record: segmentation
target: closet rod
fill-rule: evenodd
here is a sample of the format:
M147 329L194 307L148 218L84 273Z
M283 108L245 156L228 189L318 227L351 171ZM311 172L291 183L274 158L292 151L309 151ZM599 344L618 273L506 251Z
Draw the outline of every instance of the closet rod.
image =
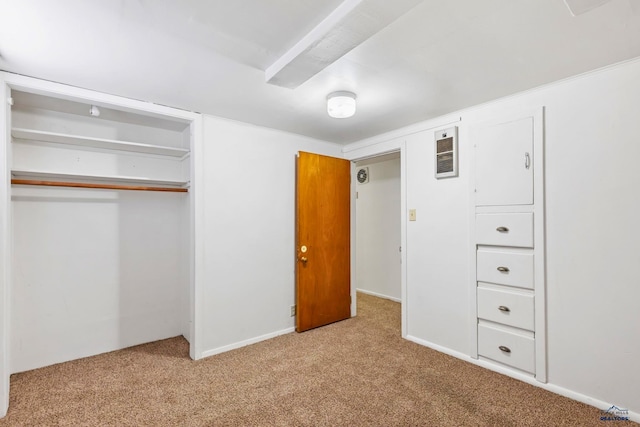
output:
M176 192L188 192L188 188L162 187L141 186L129 185L99 184L92 183L72 182L44 181L37 180L12 179L10 184L17 185L53 186L60 187L71 187L80 188L101 189L124 190L147 191Z

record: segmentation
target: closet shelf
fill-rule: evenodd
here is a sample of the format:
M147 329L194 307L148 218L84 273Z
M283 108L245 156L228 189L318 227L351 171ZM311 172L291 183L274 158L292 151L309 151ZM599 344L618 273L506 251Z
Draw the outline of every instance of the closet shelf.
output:
M188 185L188 181L168 180L155 179L140 177L133 177L117 175L99 175L77 174L28 170L11 170L12 183L17 185L42 185L61 186L52 183L61 183L74 184L69 186L79 187L77 184L86 184L85 188L108 188L109 184L113 184L110 188L119 189L127 189L119 187L125 186L140 187L148 187L152 189L162 186L173 190L182 191L187 190ZM41 182L51 182L49 184L45 184ZM169 190L157 190L155 191L167 191ZM24 181L31 181L29 184ZM39 184L35 184L35 182L40 182Z
M67 134L44 131L20 128L12 128L12 137L21 140L31 140L81 146L140 153L161 155L173 157L182 157L188 154L190 150L179 148L167 147L163 146L139 143L73 135Z
M188 192L188 188L162 187L156 187L133 185L101 184L76 182L45 181L13 179L11 180L12 185L48 186L59 187L84 188L95 189L123 190L146 191L175 192Z

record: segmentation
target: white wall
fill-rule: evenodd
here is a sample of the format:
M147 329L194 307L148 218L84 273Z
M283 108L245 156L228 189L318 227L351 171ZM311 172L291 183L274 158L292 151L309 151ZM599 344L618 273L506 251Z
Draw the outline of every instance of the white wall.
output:
M640 249L640 224L637 219L640 203L639 191L640 173L637 163L640 153L638 138L640 134L640 60L560 85L529 95L529 102L546 105L547 286L549 380L554 383L640 413L640 311L637 306L640 299Z
M388 160L386 156L381 160L373 159L356 163L357 169L363 166L368 167L370 180L365 184L358 184L356 188L358 194L356 201L356 287L360 291L398 301L401 297L401 258L399 248L401 244L400 223L401 212L400 207L400 157L398 153Z
M407 221L407 309L408 313L407 334L462 352L468 352L469 340L467 333L469 321L468 292L468 263L467 250L469 242L468 233L468 154L464 130L460 131L459 177L435 180L434 176L433 145L434 132L430 130L411 135L406 138L407 174L407 209L416 209L416 221Z
M187 292L186 248L183 236L187 230L185 214L186 194L146 192L120 192L100 190L50 189L31 187L14 187L12 199L13 219L13 279L11 297L11 372L18 372L182 334L184 329L182 295Z
M385 150L387 144L380 141L402 138L406 141L407 208L417 208L417 222L407 222L407 286L408 336L462 356L469 354L470 338L469 288L471 284L469 266L469 193L472 180L468 173L472 154L469 127L476 123L497 118L510 110L545 106L547 283L548 387L602 405L613 404L640 414L640 311L637 306L640 299L640 249L639 195L640 171L636 163L640 156L640 78L640 59L455 113L463 118L459 125L460 177L436 181L433 176L433 128L448 120L441 118L403 130L345 148L353 159L355 151L372 153L365 145L376 143Z
M203 297L203 356L213 354L293 330L294 318L290 316L290 306L294 304L295 214L295 155L299 150L341 157L341 146L319 141L296 135L214 117L205 117L204 126L205 141L204 145L205 229L204 258L205 272Z

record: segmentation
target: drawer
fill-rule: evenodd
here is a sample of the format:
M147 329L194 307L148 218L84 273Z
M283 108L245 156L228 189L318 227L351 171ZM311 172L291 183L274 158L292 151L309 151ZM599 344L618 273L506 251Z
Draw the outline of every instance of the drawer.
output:
M533 248L533 213L505 213L503 214L476 214L476 244L481 245L506 246Z
M478 325L478 353L479 355L522 370L530 373L535 374L535 349L534 338L485 325Z
M478 317L487 320L532 331L534 330L534 299L533 295L520 294L514 292L483 288L478 288L477 293L477 301Z
M477 281L487 282L506 285L523 288L533 289L534 285L534 257L533 253L522 253L493 250L479 249L477 252Z

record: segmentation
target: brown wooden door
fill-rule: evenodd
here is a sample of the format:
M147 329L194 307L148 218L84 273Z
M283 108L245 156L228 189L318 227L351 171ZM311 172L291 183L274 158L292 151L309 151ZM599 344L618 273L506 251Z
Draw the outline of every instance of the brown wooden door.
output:
M349 161L300 151L297 162L296 201L296 331L300 332L349 318L350 314L350 174L351 166Z

